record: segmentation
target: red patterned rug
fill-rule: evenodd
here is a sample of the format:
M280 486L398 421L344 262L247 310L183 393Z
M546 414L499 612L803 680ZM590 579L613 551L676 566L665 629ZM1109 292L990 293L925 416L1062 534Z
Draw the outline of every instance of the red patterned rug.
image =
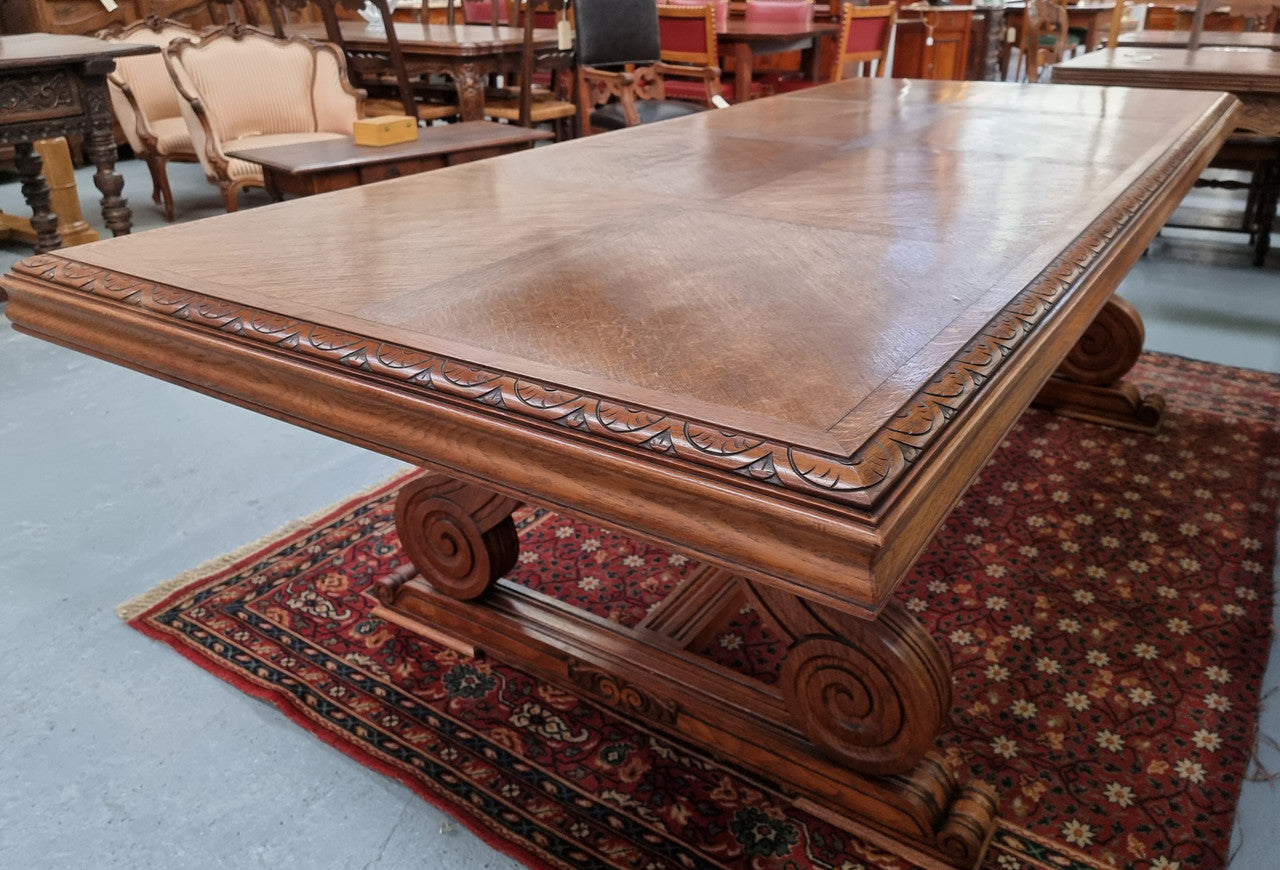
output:
M1001 792L1000 823L986 866L1000 870L1115 866L1164 870L1223 867L1234 807L1253 747L1258 691L1271 633L1271 593L1280 467L1280 377L1150 354L1135 369L1136 380L1169 399L1168 420L1157 436L1142 436L1028 411L898 593L949 653L955 672L955 707L939 747ZM715 759L501 664L465 658L370 616L369 585L402 561L392 521L395 483L354 500L220 569L207 571L132 618L131 624L253 695L269 700L314 734L452 812L485 840L536 867L650 867L899 868L905 863L793 808L785 796ZM636 620L693 568L692 560L539 508L519 513L522 551L512 578L620 621ZM780 648L749 611L704 652L727 665L770 680Z

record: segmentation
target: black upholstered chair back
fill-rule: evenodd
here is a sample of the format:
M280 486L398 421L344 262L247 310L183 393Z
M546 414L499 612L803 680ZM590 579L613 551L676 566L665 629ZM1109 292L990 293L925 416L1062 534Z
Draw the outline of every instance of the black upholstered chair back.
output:
M575 24L579 63L586 66L609 67L625 64L648 65L658 61L661 54L657 6L654 0L575 0Z

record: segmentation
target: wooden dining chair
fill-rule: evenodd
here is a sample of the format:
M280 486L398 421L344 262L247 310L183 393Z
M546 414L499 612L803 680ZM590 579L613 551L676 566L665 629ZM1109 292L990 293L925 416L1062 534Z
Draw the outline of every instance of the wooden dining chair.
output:
M448 0L446 8L446 23L451 24L459 23L457 19L459 8L461 15L461 24L487 24L509 26L518 19L517 4L518 0ZM497 8L498 14L495 20L494 11L495 4Z
M115 69L107 78L112 109L123 133L135 155L146 163L153 182L153 200L161 205L166 222L174 220L174 201L167 174L168 161L198 162L187 124L182 115L179 96L160 53L117 59ZM118 26L97 33L98 38L111 42L144 43L163 49L176 39L195 39L198 31L179 22L151 16L122 28Z
M364 6L365 0L270 0L273 10L272 21L277 37L285 36L283 11L310 4L318 8L326 29L327 39L343 51L352 84L366 92L365 110L368 116L401 114L427 122L456 118L459 112L456 102L449 100L450 89L431 86L426 71L410 68L397 36L392 15L386 0L367 0L378 10L387 47L374 50L353 47L344 36L341 21Z
M666 97L673 99L691 100L710 108L716 107L716 97L728 102L736 96L732 82L722 82L719 65L719 51L716 33L716 7L710 4L690 5L664 4L658 6L660 53L661 60L666 63L692 67L706 72L706 77L697 79L673 78L666 81ZM761 95L762 89L759 83L753 83L753 97Z
M814 81L794 78L780 78L770 83L769 87L776 93L783 93L841 80L849 75L850 67L854 68L854 75L884 77L888 68L887 59L897 20L897 7L893 4L873 6L856 6L851 3L844 3L841 8L840 19L841 28L837 52L823 81Z
M549 123L553 126L557 142L566 139L578 113L576 104L565 96L569 88L561 87L561 77L573 64L573 44L551 50L536 50L533 36L536 28L558 29L559 22L568 19L570 0L525 0L513 15L523 28L523 43L520 72L516 81L517 95L513 97L485 98L485 113L487 117L504 120L526 127Z
M711 5L714 10L716 32L724 31L730 16L729 0L663 0L659 5L666 5L698 7Z
M1080 36L1069 28L1066 4L1057 0L1027 0L1024 12L1022 40L1020 48L1020 65L1026 70L1026 81L1035 82L1040 80L1045 67L1061 61L1081 45Z
M749 23L767 23L808 25L814 20L814 0L747 0L744 12L744 19Z
M683 100L667 99L665 85L666 77L696 77L706 79L711 75L705 68L684 67L662 61L657 4L652 0L576 0L575 17L578 56L577 85L580 130L584 135L670 119L702 111L705 107Z

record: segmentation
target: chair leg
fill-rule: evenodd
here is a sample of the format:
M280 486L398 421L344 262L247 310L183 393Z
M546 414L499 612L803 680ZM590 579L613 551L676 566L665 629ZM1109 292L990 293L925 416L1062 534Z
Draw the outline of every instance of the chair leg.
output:
M238 182L223 182L219 184L225 209L229 214L238 210L239 190L240 186Z
M146 156L146 162L153 181L153 200L162 206L164 218L167 222L172 222L174 218L174 202L167 175L167 157L156 154Z

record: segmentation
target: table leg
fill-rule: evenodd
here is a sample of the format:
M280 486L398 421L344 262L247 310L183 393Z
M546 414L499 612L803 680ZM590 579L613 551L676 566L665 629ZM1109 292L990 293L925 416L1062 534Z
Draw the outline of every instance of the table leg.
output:
M753 55L750 45L739 41L735 46L735 101L744 102L750 99L753 71Z
M25 199L32 210L31 224L36 234L35 253L43 253L63 246L58 229L58 219L51 209L50 189L42 173L43 161L39 153L35 151L31 143L20 143L15 146L15 164L21 180L21 189Z
M484 102L487 74L481 70L477 64L469 62L460 64L450 72L454 79L458 97L461 121L484 120Z
M995 825L995 792L981 784L962 784L932 747L951 708L951 670L939 648L912 615L892 601L876 616L821 604L708 565L691 576L633 627L602 620L500 577L514 564L519 546L510 516L518 501L438 474L427 474L404 487L397 502L396 525L411 565L377 583L375 614L466 654L494 656L700 746L728 762L781 783L799 808L842 826L925 867L973 867L980 863ZM703 654L710 642L750 606L786 650L776 684L733 672Z
M808 47L802 50L800 67L804 72L807 81L814 82L821 81L821 54L819 41L814 39Z
M86 156L98 168L93 177L95 185L102 194L101 208L105 224L115 236L128 234L131 229L131 211L122 195L123 179L115 170L116 147L112 125L109 120L107 124L97 123L86 136L85 148Z
M1134 384L1121 380L1141 355L1145 334L1141 317L1132 305L1114 294L1106 304L1038 395L1035 402L1067 416L1144 432L1153 432L1158 428L1164 407L1164 398L1158 395L1141 396Z

